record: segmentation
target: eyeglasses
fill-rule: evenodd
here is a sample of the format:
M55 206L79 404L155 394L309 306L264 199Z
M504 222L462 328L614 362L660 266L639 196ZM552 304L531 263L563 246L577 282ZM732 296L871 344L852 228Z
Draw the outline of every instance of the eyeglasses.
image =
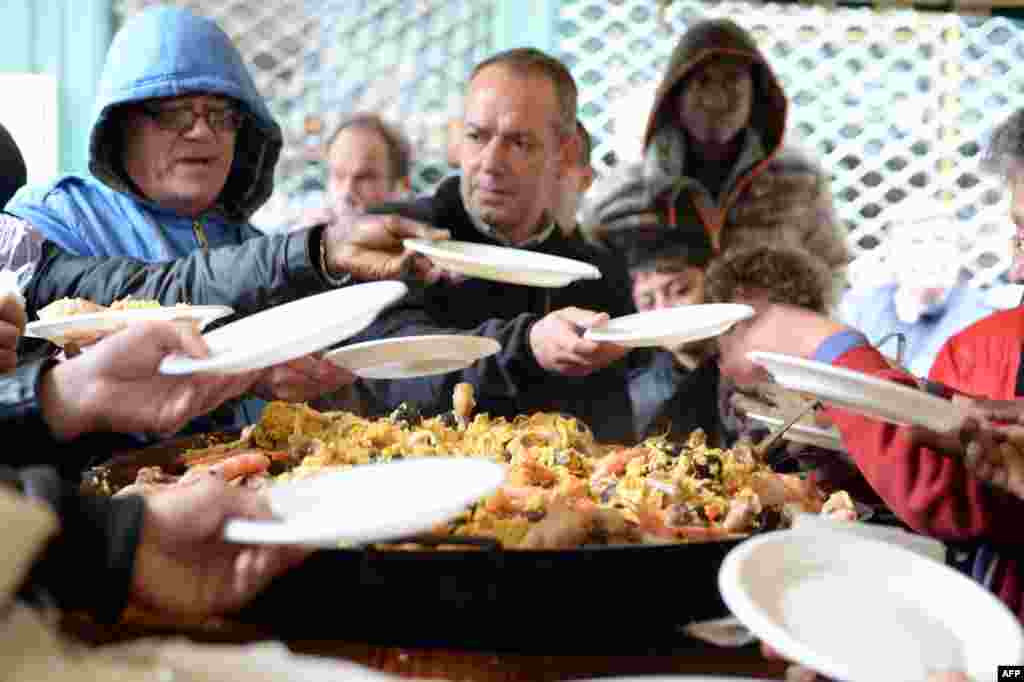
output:
M233 107L209 109L204 113L199 113L189 107L163 108L152 106L142 106L141 111L151 118L160 129L183 133L192 129L200 118L204 119L209 127L216 133L237 131L245 120L245 114Z

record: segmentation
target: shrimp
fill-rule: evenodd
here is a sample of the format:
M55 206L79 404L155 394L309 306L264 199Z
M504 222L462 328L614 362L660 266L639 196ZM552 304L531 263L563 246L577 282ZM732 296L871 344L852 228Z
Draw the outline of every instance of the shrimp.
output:
M270 465L271 459L261 451L251 450L237 454L209 467L190 469L181 480L182 484L195 480L203 474L218 476L227 482L239 477L266 472Z
M512 467L509 477L509 482L514 485L537 486L549 486L557 482L558 478L556 474L546 467L531 460L524 460Z
M631 448L611 453L600 459L596 465L593 473L591 477L591 481L597 481L612 475L619 475L625 472L627 464L634 459L640 456L646 456L649 451L645 448Z
M476 406L473 385L463 382L455 386L453 394L453 410L456 416L464 422L467 422L473 410Z

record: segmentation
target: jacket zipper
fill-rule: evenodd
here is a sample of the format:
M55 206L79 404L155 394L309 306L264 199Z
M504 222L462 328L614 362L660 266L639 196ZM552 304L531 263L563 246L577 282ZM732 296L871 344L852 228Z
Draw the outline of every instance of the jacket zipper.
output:
M203 226L200 220L193 221L193 230L200 248L206 250L209 246L208 240Z

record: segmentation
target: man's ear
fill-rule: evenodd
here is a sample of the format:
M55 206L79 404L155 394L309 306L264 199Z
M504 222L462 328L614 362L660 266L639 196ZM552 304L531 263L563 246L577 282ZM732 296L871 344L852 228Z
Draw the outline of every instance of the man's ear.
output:
M595 178L595 172L592 165L588 164L583 168L582 175L582 179L580 191L581 194L585 193L590 189L594 182Z

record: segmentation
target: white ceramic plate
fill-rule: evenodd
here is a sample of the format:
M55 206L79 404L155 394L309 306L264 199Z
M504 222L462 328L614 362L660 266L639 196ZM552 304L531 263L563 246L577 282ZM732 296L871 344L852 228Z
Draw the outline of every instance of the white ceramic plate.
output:
M176 355L163 359L161 373L175 375L202 372L237 373L264 368L310 354L357 333L370 324L380 311L405 295L407 288L402 282L385 281L350 286L290 302L246 317L204 335L211 352L209 358L197 359Z
M578 279L599 279L602 273L594 266L584 262L522 249L495 246L462 241L435 241L416 239L410 239L403 242L405 247L430 258L438 267L467 276L515 284L552 288L565 286Z
M134 323L146 321L169 321L194 323L200 332L213 321L234 313L231 307L216 305L198 305L185 307L174 306L120 310L69 316L51 320L37 320L26 325L25 336L46 339L57 345L62 346L69 341L76 341L90 337L97 339L116 332Z
M597 342L609 342L629 347L651 347L674 346L717 336L725 332L736 323L752 316L755 312L752 307L740 304L699 304L679 306L635 314L611 319L604 325L587 330L583 337Z
M826 429L797 422L790 427L782 437L788 440L839 452L845 452L839 433L836 429ZM774 417L752 413L748 413L747 418L772 429L782 426L786 420Z
M494 492L505 479L505 467L492 462L474 458L447 458L429 457L329 471L312 478L273 485L268 492L271 506L279 521L231 520L225 527L225 537L234 542L254 544L298 544L336 548L340 543L359 544L389 540L421 533L461 512L468 505Z
M931 670L962 670L976 682L992 680L998 665L1024 663L1024 634L1016 618L998 599L974 581L944 565L902 547L841 532L813 532L794 530L773 532L743 542L726 556L719 573L719 589L730 611L756 635L789 659L845 682L876 682L883 680L922 682Z
M963 417L963 412L949 401L906 386L851 370L783 354L755 351L748 353L748 358L768 370L776 382L794 390L812 394L834 405L899 425L917 425L936 431L947 431L956 427Z
M496 340L485 337L465 335L429 335L385 339L351 345L329 352L325 358L363 378L372 379L400 379L429 376L461 370L484 358L496 353L502 348Z

